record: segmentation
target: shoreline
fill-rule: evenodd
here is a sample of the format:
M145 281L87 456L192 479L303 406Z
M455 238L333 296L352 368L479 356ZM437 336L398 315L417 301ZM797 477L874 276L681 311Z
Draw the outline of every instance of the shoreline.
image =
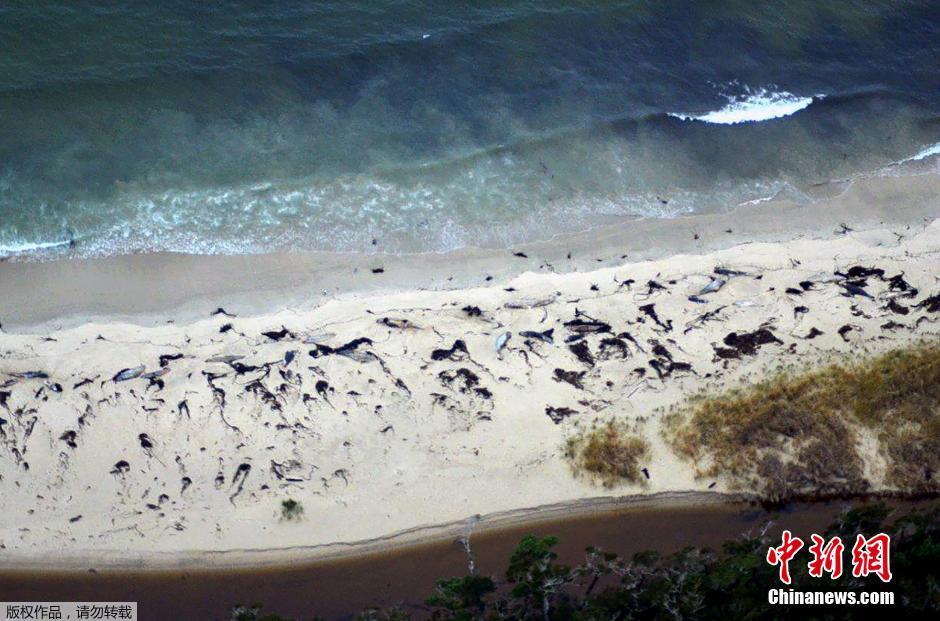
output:
M240 316L258 316L285 310L309 310L336 298L418 291L452 291L506 282L526 273L575 273L664 258L678 254L704 255L747 243L839 238L843 223L858 233L892 226L908 235L940 216L940 175L935 166L922 165L912 174L862 176L819 186L815 202L803 204L784 199L771 199L756 205L740 206L726 213L631 220L504 249L467 248L450 252L401 255L320 252L247 255L192 255L173 253L134 254L91 259L36 261L0 260L0 280L5 294L0 300L0 324L7 333L43 333L89 323L115 320L153 326L168 322L186 323L198 320L220 306Z
M154 619L196 618L203 619L227 619L234 604L260 602L266 612L304 619L314 611L325 619L344 620L364 609L400 606L420 614L422 603L441 577L466 575L469 569L468 545L473 557L473 571L482 576L499 576L523 535L558 537L557 562L570 566L582 562L588 545L616 554L626 560L643 551L653 551L665 557L690 546L705 550L719 550L725 542L762 534L774 542L785 528L804 538L833 524L845 510L873 506L870 499L791 504L777 511L756 506L727 504L693 505L677 510L649 507L593 513L584 516L508 527L503 530L475 530L467 543L453 539L393 548L387 552L262 567L148 570L98 568L85 571L0 571L0 590L15 593L22 600L137 601L141 614ZM908 502L888 499L889 522L913 512L927 512L938 508L937 500Z
M150 574L184 571L190 574L296 569L350 560L365 561L383 555L401 553L450 540L457 541L466 536L497 536L505 532L585 519L604 519L609 515L675 513L706 508L721 510L759 510L768 508L760 497L749 493L682 491L620 496L600 496L534 507L519 508L432 525L423 525L365 540L305 546L277 547L262 549L208 549L164 554L152 553L129 557L118 550L82 552L49 560L29 556L3 555L0 575L12 575L37 573L63 575L90 572L131 571ZM878 491L864 494L826 495L792 499L773 509L785 511L794 506L826 506L832 503L863 504L874 502L929 503L940 499L938 494L911 494Z
M464 536L470 527L475 534L490 534L523 526L531 526L613 512L681 510L706 506L723 505L728 507L753 505L759 499L746 494L690 491L586 498L534 507L525 507L431 525L422 525L364 540L261 549L246 548L193 550L184 552L152 553L130 556L119 550L80 551L75 554L50 559L4 554L0 556L0 573L60 572L67 573L86 571L131 570L144 572L189 571L239 571L251 569L281 568L375 556L408 548L418 547Z

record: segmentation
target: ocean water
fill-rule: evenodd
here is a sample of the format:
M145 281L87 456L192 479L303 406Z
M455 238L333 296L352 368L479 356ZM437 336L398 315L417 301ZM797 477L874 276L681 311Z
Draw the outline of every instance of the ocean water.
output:
M274 250L437 251L467 246L498 247L635 217L664 217L726 210L782 193L800 200L810 185L940 153L940 2L806 0L699 2L667 0L521 1L348 0L295 2L83 2L36 0L0 4L0 252L41 258L143 252L250 253Z

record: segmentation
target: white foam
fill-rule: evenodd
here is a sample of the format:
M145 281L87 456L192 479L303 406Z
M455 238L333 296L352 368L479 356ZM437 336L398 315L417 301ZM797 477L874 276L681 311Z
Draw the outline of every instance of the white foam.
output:
M935 155L940 155L940 142L925 148L915 155L905 159L901 162L919 161Z
M758 198L754 199L745 201L738 203L738 206L743 206L759 204L773 200L775 196L765 196Z
M68 240L53 242L13 242L4 244L0 242L0 254L19 254L38 250L42 250L67 246L72 242Z
M729 103L719 110L700 115L696 115L685 113L670 113L671 116L685 120L692 120L718 124L733 124L762 121L789 116L807 107L813 103L815 97L800 97L788 92L772 92L760 88L741 97L728 97ZM815 96L821 99L823 95Z

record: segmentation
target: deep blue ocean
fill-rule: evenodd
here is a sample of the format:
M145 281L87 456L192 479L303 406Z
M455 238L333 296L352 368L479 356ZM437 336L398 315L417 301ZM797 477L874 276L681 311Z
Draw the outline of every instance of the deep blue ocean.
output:
M482 1L356 0L304 2L83 2L36 0L0 3L0 254L66 252L81 256L166 250L202 253L236 253L291 249L386 251L443 250L466 246L500 246L633 217L663 217L720 211L780 194L799 200L810 185L851 176L927 152L940 141L940 2L806 0L701 2L655 1Z

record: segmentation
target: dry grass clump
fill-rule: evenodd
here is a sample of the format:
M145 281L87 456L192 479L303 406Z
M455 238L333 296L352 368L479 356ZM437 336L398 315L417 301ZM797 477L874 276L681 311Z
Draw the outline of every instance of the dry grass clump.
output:
M701 400L669 420L668 440L679 453L703 465L701 475L726 475L741 488L756 490L770 500L782 500L798 494L859 493L870 485L863 477L863 463L858 453L859 434L865 429L878 439L888 468L885 482L908 492L940 491L935 473L940 469L940 345L920 344L849 365L834 365L797 375L782 375L748 388Z
M649 445L645 440L636 435L629 433L624 426L611 422L606 425L569 439L566 454L576 472L585 474L610 487L622 481L636 483L641 480L640 461L649 456Z

